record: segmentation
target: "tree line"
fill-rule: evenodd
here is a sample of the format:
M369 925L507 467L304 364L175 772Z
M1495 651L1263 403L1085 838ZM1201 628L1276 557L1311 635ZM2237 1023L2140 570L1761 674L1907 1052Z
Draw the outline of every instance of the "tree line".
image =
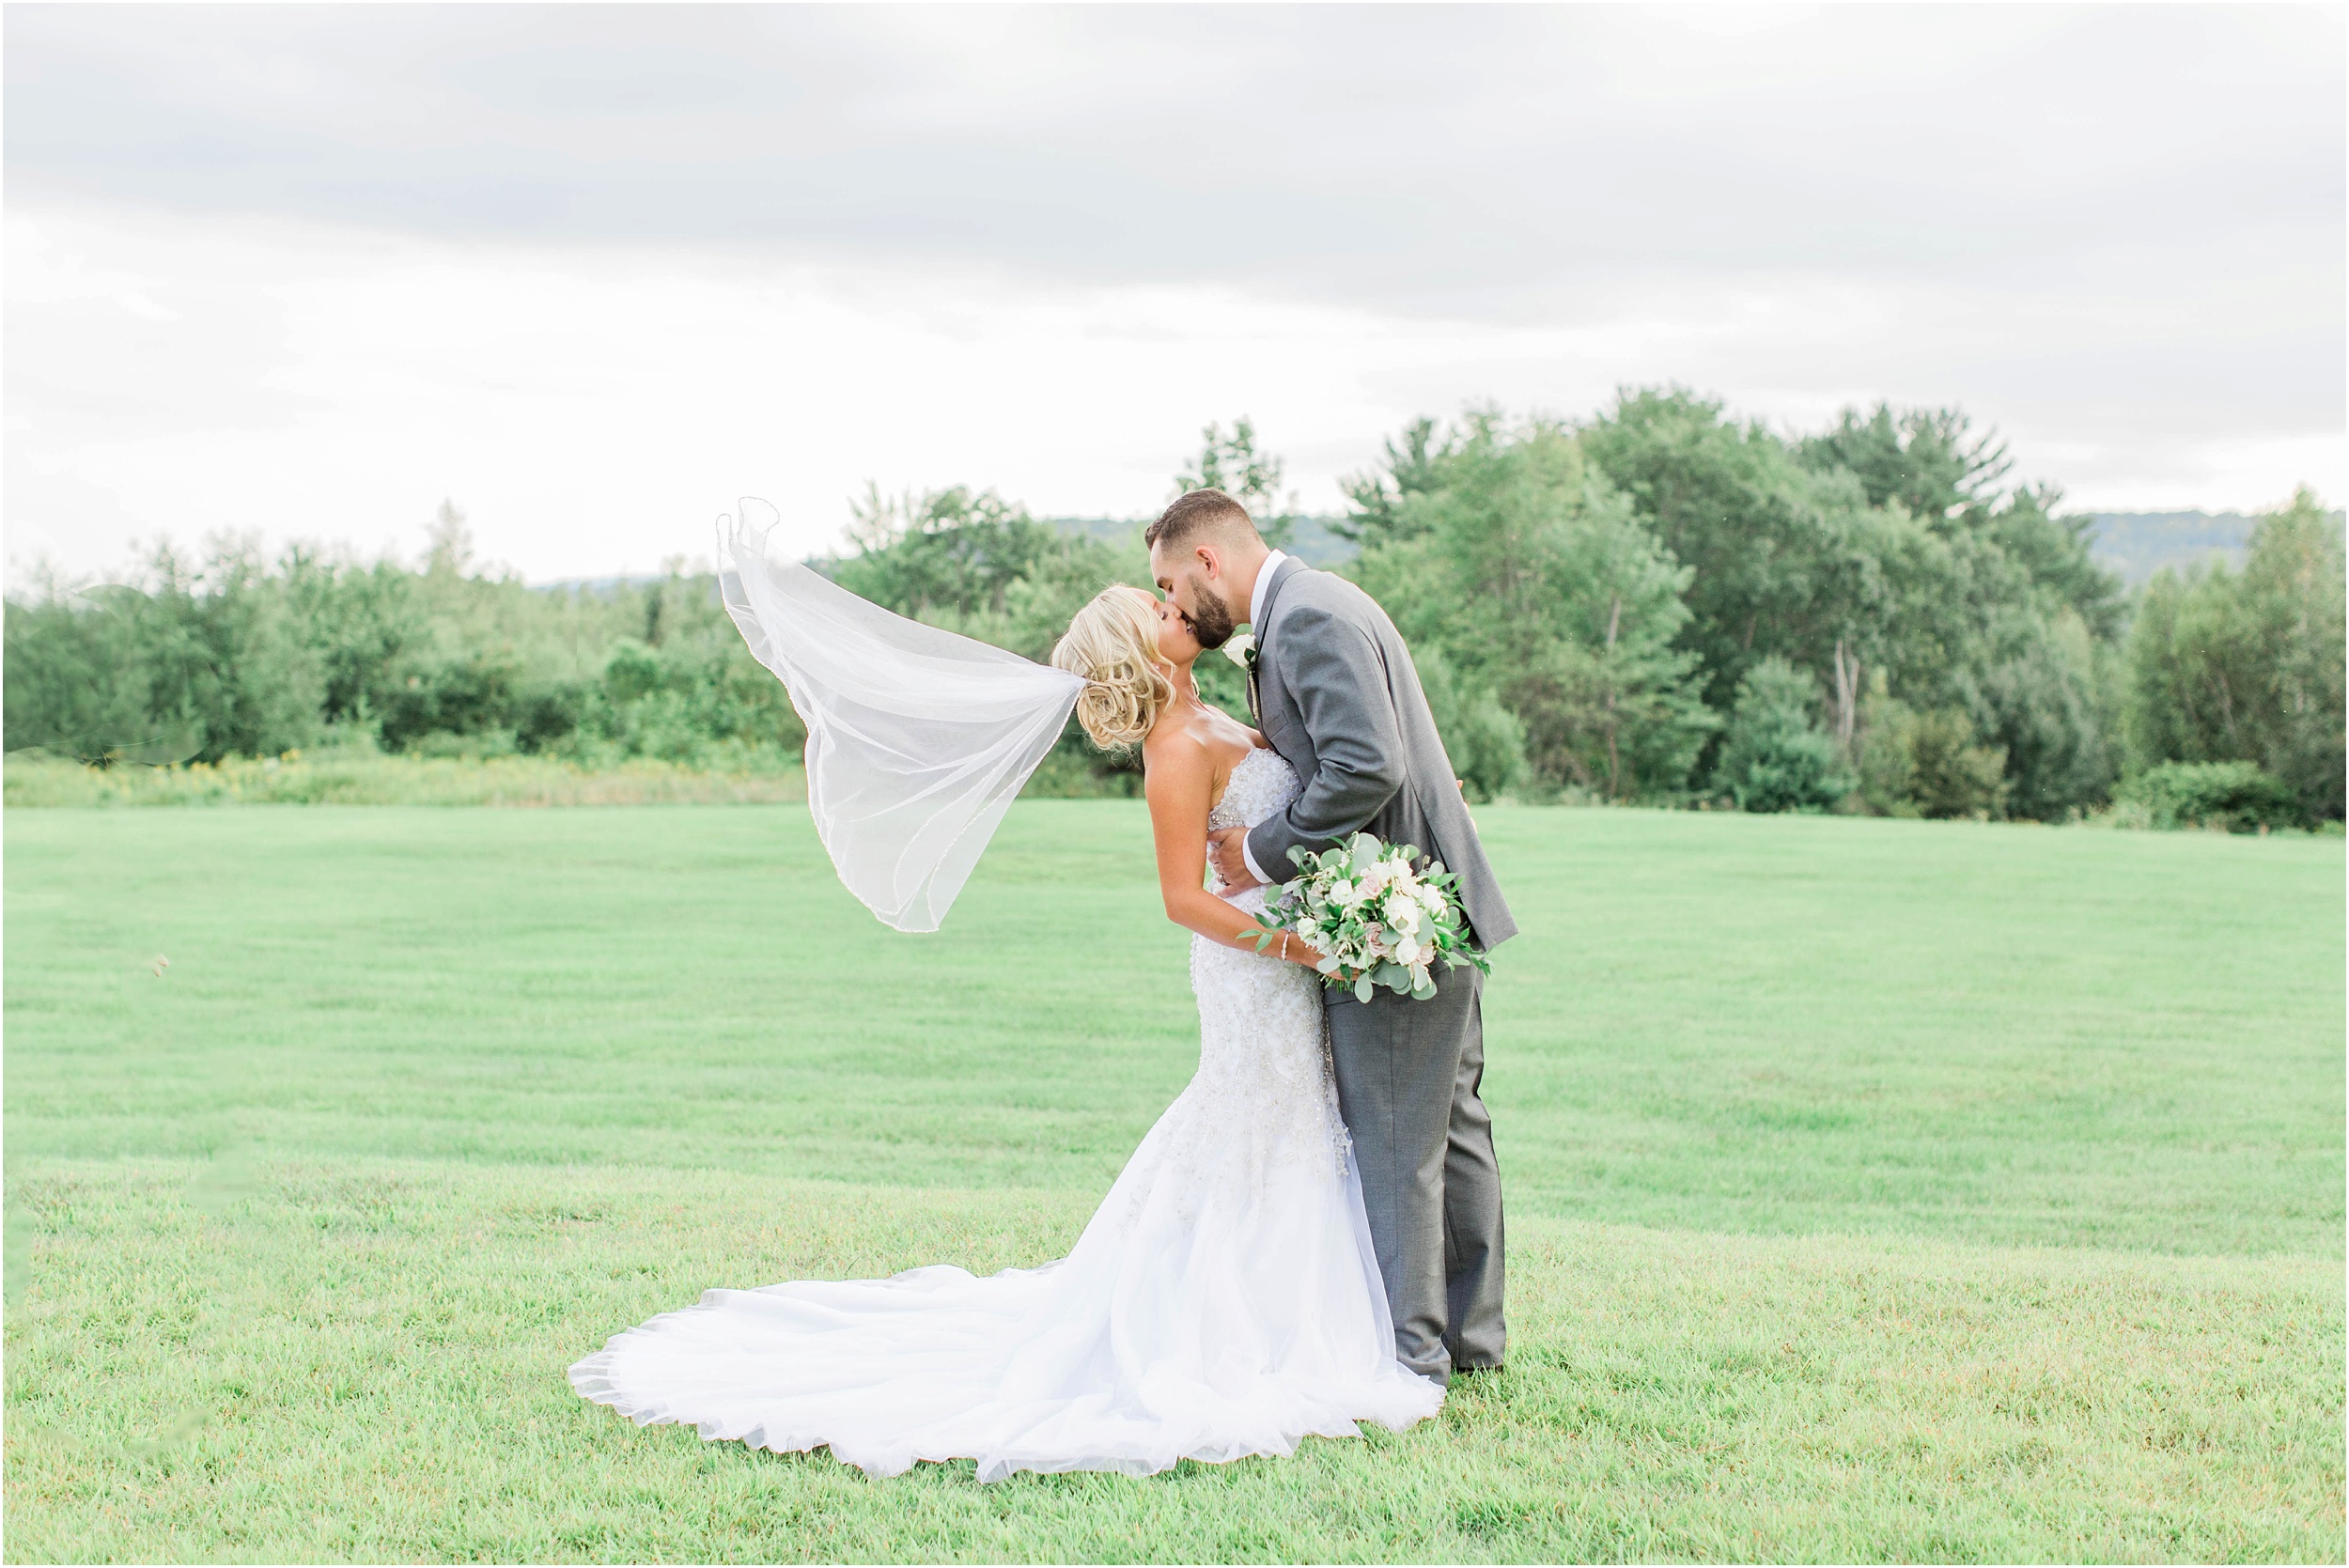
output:
M786 767L805 737L783 689L753 659L717 600L710 578L674 567L663 580L549 589L474 568L464 516L444 505L421 565L357 561L300 545L266 563L249 541L221 539L199 561L159 548L132 582L72 590L51 580L6 606L5 745L112 766L269 756L324 745L433 756L552 755L591 767L646 756L705 768Z
M2062 821L2116 803L2145 821L2308 826L2343 816L2343 551L2341 523L2305 489L2257 523L2245 564L2163 571L2133 595L2092 559L2087 520L2064 515L2053 486L2012 483L2008 450L1956 409L1850 410L1824 431L1783 435L1681 388L1645 388L1579 422L1480 410L1399 430L1328 526L1359 551L1341 567L1384 605L1409 640L1452 757L1478 796ZM271 565L230 544L195 565L159 551L140 585L70 594L55 586L7 606L7 743L114 762L269 753L337 739L410 752L540 752L584 761L642 755L721 767L793 751L802 738L780 688L748 658L704 575L550 592L470 569L460 518L445 512L422 567L355 563L297 548ZM816 564L875 603L1041 659L1077 607L1106 582L1147 582L1138 527L1110 535L1052 525L988 489L961 487L857 503L848 554ZM1245 421L1211 428L1176 488L1213 484L1241 495L1278 543L1298 520L1280 468ZM1038 782L1058 791L1129 787L1131 760L1091 754L1072 730ZM1207 696L1244 712L1237 673L1210 657L1200 667Z

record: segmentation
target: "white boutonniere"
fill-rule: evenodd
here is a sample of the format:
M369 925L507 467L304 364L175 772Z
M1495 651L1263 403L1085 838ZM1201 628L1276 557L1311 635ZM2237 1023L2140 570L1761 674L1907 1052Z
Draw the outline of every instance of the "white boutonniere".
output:
M1223 644L1221 650L1227 658L1244 670L1252 672L1256 662L1256 645L1252 634L1244 632L1234 635Z

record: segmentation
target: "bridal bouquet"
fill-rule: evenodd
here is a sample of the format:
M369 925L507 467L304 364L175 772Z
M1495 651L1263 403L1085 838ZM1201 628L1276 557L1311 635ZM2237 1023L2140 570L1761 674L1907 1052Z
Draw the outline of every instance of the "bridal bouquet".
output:
M1377 985L1422 1001L1436 996L1430 967L1439 959L1448 969L1470 965L1489 974L1489 960L1469 944L1456 894L1457 877L1434 861L1423 871L1414 869L1415 846L1389 846L1366 831L1317 856L1299 846L1290 853L1301 875L1268 893L1258 920L1257 949L1261 953L1283 932L1297 937L1322 956L1316 967L1326 986L1350 986L1359 1000L1367 1003Z

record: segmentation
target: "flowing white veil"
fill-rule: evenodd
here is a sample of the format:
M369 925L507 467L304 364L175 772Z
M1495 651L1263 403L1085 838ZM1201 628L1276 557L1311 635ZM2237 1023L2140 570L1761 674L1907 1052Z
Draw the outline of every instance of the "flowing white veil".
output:
M769 544L778 515L764 502L743 499L737 518L719 519L717 557L723 600L755 657L783 681L808 731L805 757L809 805L816 828L846 886L889 925L907 932L937 929L1019 789L1060 735L1083 683L1078 676L888 612L832 583L800 561L776 557Z

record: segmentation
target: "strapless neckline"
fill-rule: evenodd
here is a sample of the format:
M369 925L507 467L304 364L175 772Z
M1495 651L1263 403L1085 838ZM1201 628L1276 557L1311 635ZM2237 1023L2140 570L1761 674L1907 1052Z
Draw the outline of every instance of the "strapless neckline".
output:
M1278 753L1269 748L1253 748L1232 768L1222 793L1208 815L1210 829L1252 825L1284 803L1297 793L1296 775ZM1260 759L1269 759L1269 767L1258 766Z

